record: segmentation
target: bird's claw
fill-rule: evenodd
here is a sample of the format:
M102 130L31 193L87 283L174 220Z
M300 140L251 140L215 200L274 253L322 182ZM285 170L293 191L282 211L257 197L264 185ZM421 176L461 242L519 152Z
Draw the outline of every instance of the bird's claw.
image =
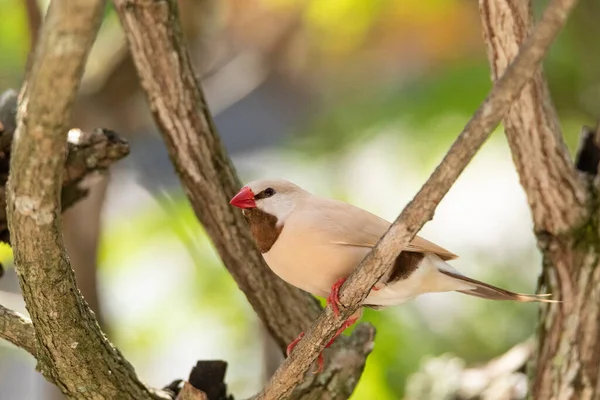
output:
M296 339L295 339L287 346L286 351L286 355L289 357L295 347L298 343L304 336L305 335L304 332L301 332Z
M339 317L340 314L339 307L341 304L339 297L339 290L347 278L340 278L335 282L331 288L331 292L327 298L327 305L331 304L335 317Z

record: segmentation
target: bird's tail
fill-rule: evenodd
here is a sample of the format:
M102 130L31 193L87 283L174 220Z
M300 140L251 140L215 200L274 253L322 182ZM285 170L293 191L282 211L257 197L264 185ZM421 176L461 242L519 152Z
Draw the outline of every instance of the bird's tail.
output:
M465 276L454 272L442 269L438 269L438 271L452 278L469 284L475 287L474 289L466 290L458 290L458 292L468 295L493 300L511 300L521 302L536 302L555 303L560 301L546 298L552 294L522 294L516 293L503 289L494 286Z

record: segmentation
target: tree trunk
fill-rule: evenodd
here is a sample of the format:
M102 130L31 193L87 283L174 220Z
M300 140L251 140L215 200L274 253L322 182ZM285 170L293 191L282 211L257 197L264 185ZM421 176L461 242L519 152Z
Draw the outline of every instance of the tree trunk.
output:
M584 137L576 165L572 162L562 137L558 121L541 69L511 108L504 125L514 161L531 208L538 245L543 257L543 269L539 287L551 293L562 302L555 305L543 305L538 335L538 348L531 375L531 393L535 399L596 399L600 397L598 389L600 360L600 241L598 219L598 187L593 178L597 171L600 152L598 137L593 130L584 131ZM502 75L533 28L531 2L520 0L480 0L480 8L489 57L494 80Z

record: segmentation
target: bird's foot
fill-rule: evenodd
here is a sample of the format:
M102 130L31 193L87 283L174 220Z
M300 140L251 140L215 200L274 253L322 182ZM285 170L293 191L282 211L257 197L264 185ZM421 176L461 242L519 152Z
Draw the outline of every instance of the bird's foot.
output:
M329 341L325 347L326 348L330 347L338 336L340 336L346 329L354 324L360 318L356 317L351 317L343 323L343 325L336 332L333 338ZM288 358L292 352L299 341L304 337L305 333L301 332L295 340L290 343L287 347L286 352ZM321 352L318 357L317 362L317 368L315 374L322 372L324 364L323 352Z
M340 312L339 311L339 306L341 305L339 297L339 290L342 285L345 282L346 278L340 278L335 282L331 288L331 292L327 298L327 305L331 304L335 317L339 317Z
M328 343L325 347L326 348L330 347L338 336L340 336L346 329L354 324L358 319L358 317L351 317L343 323L343 324L338 330L334 336Z
M328 343L324 348L329 348L333 343L337 337L341 335L346 329L354 324L360 318L356 317L352 317L343 323L342 327L336 332L334 336ZM317 360L317 370L313 373L317 374L322 372L324 363L323 354L324 353L320 353Z
M286 355L289 357L292 352L299 341L304 337L305 333L301 332L295 340L294 340L287 346L286 351ZM318 357L317 362L317 368L314 374L318 374L318 373L322 372L324 363L323 355L321 351ZM335 338L336 337L329 342L328 346L332 343Z
M301 332L296 339L293 340L287 347L286 352L286 354L289 358L289 354L290 355L297 344L304 336L305 335L304 332Z
M386 286L383 284L377 283L372 287L372 291L378 291L384 288Z

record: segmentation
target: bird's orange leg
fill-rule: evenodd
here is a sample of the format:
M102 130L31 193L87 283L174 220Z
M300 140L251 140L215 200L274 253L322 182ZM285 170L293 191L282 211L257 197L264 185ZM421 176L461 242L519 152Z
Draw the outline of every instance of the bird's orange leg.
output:
M333 338L329 341L325 347L326 348L330 347L338 336L340 336L346 329L354 324L359 318L359 316L353 316L348 319L336 333ZM288 357L292 352L295 347L300 340L304 337L305 333L301 332L296 339L287 346L286 353ZM324 361L322 352L320 353L317 360L317 369L315 373L320 373L323 369Z
M297 344L304 336L305 335L304 332L301 332L296 339L295 339L287 346L286 353L288 357L290 357L289 356Z
M340 312L339 311L339 306L341 305L339 297L339 290L342 285L345 282L346 278L340 278L335 282L331 288L331 292L327 298L327 305L331 304L335 317L339 317Z
M338 336L340 336L346 329L354 324L359 318L358 316L354 316L349 318L335 334L334 336L328 343L325 347L326 348L330 347ZM317 369L315 373L319 373L323 370L323 366L324 362L323 355L324 354L320 353L317 362Z

